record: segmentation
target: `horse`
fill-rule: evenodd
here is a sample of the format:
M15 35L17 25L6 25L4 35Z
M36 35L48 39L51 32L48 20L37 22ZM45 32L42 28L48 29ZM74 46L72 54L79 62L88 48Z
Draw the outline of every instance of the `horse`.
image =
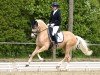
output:
M34 37L37 35L36 42L36 47L29 59L28 62L29 63L25 65L28 66L29 66L30 62L31 62L33 57L37 54L38 58L42 61L45 60L38 54L46 50L48 50L49 46L50 48L51 41L48 34L48 27L44 22L43 20L37 19L39 20L34 20L32 24L32 31L31 36ZM58 43L58 44L57 48L60 48L64 50L65 51L65 55L63 59L60 61L59 65L61 65L63 61L64 62L66 59L68 63L69 61L70 63L71 58L70 53L72 49L78 47L84 54L89 56L90 55L94 52L88 48L88 44L87 43L84 39L79 36L73 34L72 32L68 31L60 31L62 32L64 37L62 38L64 38L63 42Z

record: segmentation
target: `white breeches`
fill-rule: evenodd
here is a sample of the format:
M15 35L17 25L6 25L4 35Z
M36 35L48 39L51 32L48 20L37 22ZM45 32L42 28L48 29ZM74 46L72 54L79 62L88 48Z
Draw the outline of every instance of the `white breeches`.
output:
M53 26L53 30L52 35L54 36L57 32L59 28L59 26Z

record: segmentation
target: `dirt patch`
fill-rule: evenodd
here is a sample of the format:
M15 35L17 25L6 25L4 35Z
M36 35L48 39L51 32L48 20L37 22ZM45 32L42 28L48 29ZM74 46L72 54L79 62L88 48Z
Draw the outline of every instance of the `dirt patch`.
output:
M76 71L73 71L69 72L0 72L0 75L99 75L100 73L100 71L88 71L90 72L86 71L78 71L74 72Z

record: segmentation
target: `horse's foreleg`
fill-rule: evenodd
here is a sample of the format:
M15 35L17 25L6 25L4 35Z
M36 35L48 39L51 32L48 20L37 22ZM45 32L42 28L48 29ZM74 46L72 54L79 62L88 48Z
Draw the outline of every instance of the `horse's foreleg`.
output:
M37 52L37 51L39 48L37 45L34 51L30 57L28 61L28 64L25 66L29 66L30 62L31 62L33 57L34 57Z
M28 64L25 66L29 66L30 62L31 62L33 57L37 54L39 54L39 53L44 51L48 49L49 46L48 45L44 45L43 47L39 49L39 47L36 47L36 48L32 54L28 61Z
M48 50L49 45L47 44L45 45L40 49L37 51L37 55L40 60L43 61L45 60L39 55L39 53L44 51L47 50Z
M28 61L29 65L30 63L31 62L33 57L36 55L37 51L38 50L34 50L34 51L30 57Z
M39 54L39 52L37 55L40 61L44 61L44 60Z
M44 46L38 50L37 53L40 53L46 50L48 50L48 47L50 46Z

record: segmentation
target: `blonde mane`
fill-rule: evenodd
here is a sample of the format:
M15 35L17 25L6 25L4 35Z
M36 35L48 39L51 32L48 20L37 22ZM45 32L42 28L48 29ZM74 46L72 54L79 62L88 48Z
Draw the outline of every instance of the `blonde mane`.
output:
M36 20L38 23L39 27L44 28L42 29L47 28L48 28L46 24L45 25L44 21L39 19L40 20Z

